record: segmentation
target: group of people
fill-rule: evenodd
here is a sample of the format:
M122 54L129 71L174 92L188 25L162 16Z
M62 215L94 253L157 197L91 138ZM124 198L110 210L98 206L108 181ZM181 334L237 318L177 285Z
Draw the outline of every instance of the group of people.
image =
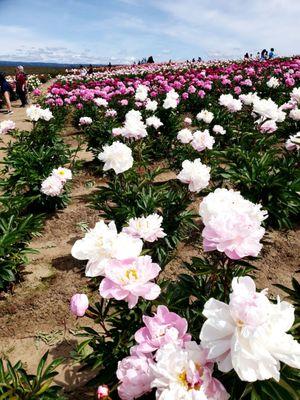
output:
M16 68L15 85L16 92L21 102L21 107L25 107L28 102L27 99L27 78L23 66L19 66ZM13 93L13 88L6 78L6 74L4 72L0 72L0 93L3 97L6 104L7 114L13 114L11 102L11 96Z
M257 52L256 55L255 59L258 60L262 61L275 58L275 52L274 48L270 48L270 49L269 53L266 49L264 49L260 52ZM246 52L244 56L244 60L253 60L253 54L251 53Z

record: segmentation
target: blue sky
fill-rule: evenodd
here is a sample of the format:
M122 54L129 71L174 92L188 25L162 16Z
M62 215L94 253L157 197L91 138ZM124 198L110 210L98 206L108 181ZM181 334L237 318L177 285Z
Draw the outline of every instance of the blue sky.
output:
M300 54L299 28L300 0L25 0L0 0L0 60L47 61L84 63L130 62L152 54L156 60L182 60L200 56L206 59L236 57L243 55L245 51L253 52L274 46L280 55Z

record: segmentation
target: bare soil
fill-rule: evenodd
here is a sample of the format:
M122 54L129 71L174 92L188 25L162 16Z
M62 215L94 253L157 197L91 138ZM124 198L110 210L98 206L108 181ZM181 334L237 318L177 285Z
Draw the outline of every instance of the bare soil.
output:
M99 219L99 212L88 207L88 197L98 185L104 184L104 181L92 175L86 167L74 178L70 204L63 210L47 218L42 235L32 241L31 246L40 252L30 257L30 262L26 269L23 282L17 285L13 294L7 294L0 302L0 352L2 357L9 357L12 362L20 360L26 363L30 372L34 372L41 356L49 349L51 358L62 356L66 357L66 361L60 368L56 382L70 390L77 388L75 393L70 394L70 399L88 399L87 389L81 387L92 376L78 371L79 366L73 363L70 357L70 352L78 343L78 338L75 334L80 325L86 326L91 323L85 318L78 320L69 313L69 300L75 292L87 292L90 299L96 299L98 295L97 291L92 291L89 285L89 281L84 275L84 263L73 259L70 253L73 242L84 235L83 226L93 227ZM272 294L283 293L271 285L278 282L289 287L292 278L300 268L299 250L300 240L299 229L285 231L271 231L267 233L263 250L259 259L253 263L260 269L257 275L259 288L269 287ZM194 244L181 244L163 274L163 278L170 279L184 271L181 263L203 253L201 234ZM30 123L25 121L25 111L14 107L16 111L10 118L16 122L19 129L30 129ZM74 147L76 143L74 129L68 127L63 133L66 143ZM87 162L92 161L92 155L84 149L78 153L78 158ZM166 172L157 178L157 182L176 178L173 172ZM197 209L197 201L192 205ZM4 118L0 113L0 121Z

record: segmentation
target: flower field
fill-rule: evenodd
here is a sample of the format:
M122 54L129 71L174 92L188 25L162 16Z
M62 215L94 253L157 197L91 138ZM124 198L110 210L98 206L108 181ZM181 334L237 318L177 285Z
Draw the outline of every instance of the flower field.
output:
M66 330L71 319L74 343L69 356L91 377L79 394L52 383L57 368L66 362L56 356L46 369L47 352L41 360L35 375L28 375L22 363L0 362L0 398L41 399L91 398L132 400L137 399L181 400L270 399L295 400L300 398L300 329L300 285L297 279L299 244L300 177L299 172L300 126L300 57L264 61L154 64L110 69L88 75L59 75L44 95L37 87L39 83L32 79L32 86L35 103L26 109L27 119L33 123L30 131L17 130L13 120L0 121L0 134L12 137L3 150L0 207L0 289L6 301L0 316L9 329L19 322L22 332L27 332L26 319L37 324L50 312L54 328L57 320L64 320ZM35 256L37 261L33 267L42 270L49 261L60 273L47 286L46 292L35 292L33 299L39 298L42 313L35 319L35 314L21 306L21 312L7 318L3 315L17 304L25 304L22 292L27 268L31 268ZM59 248L54 261L50 246ZM76 265L70 273L64 265ZM36 246L42 255L36 257Z

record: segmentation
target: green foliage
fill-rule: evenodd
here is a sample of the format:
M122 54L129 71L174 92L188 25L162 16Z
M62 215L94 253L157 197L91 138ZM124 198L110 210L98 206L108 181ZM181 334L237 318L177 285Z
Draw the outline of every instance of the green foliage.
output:
M62 357L53 361L47 366L46 365L48 355L48 351L41 359L37 368L37 371L35 375L31 375L27 373L21 361L20 361L13 366L8 359L6 362L6 368L4 360L0 360L0 396L1 400L11 399L20 400L65 400L61 393L61 387L52 384L53 382L53 378L58 374L55 370L63 361Z

